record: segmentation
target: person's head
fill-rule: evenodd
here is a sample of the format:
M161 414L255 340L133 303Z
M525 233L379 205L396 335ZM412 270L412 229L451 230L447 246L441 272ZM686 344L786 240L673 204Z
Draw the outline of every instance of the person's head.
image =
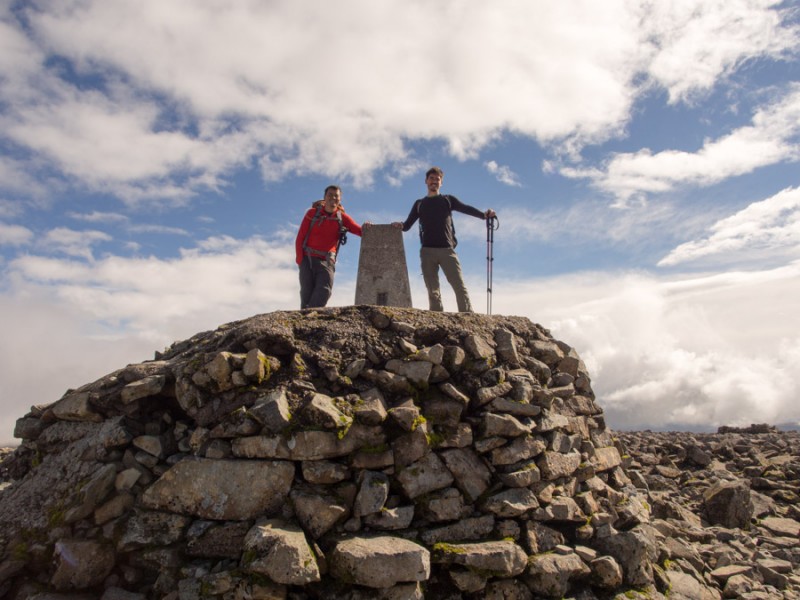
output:
M435 195L439 193L439 190L442 184L444 174L441 168L437 167L432 167L426 172L426 176L425 180L429 195Z
M330 213L335 212L341 201L341 189L335 185L330 185L324 189L324 206L326 211Z

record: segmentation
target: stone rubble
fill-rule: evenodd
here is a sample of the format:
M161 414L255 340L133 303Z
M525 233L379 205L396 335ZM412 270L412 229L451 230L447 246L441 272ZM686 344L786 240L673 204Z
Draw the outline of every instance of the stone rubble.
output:
M151 360L120 369L18 419L15 434L23 443L0 462L0 597L16 600L270 599L571 598L577 600L639 598L799 598L798 438L793 433L730 431L713 436L644 432L612 433L606 426L586 369L576 351L527 319L361 306L272 313L232 323L175 344Z
M738 598L753 600L800 597L800 435L798 431L780 432L768 425L759 424L744 428L721 426L717 433L655 432L616 432L620 442L628 450L623 460L628 475L647 498L650 508L652 524L658 531L659 563L664 565L672 583L670 599L679 592L684 598ZM697 581L705 583L706 589L698 592Z

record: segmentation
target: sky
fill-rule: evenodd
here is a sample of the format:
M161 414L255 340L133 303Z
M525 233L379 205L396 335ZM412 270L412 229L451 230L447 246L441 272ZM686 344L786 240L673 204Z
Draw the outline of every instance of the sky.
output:
M434 164L444 169L443 191L480 210L497 210L500 226L493 236L492 313L528 317L574 348L586 363L599 404L613 430L712 430L721 425L800 423L800 55L800 3L765 0L503 0L337 0L0 0L0 444L14 443L14 423L30 410L128 364L151 359L171 343L251 315L299 308L299 287L293 245L302 216L329 183L342 186L344 209L360 223L404 220L414 201L425 195L424 172ZM487 239L483 221L457 213L458 252L476 312L487 309ZM341 252L330 307L353 304L360 240L352 234ZM415 308L427 308L416 226L403 235ZM455 296L443 281L445 310L455 310Z

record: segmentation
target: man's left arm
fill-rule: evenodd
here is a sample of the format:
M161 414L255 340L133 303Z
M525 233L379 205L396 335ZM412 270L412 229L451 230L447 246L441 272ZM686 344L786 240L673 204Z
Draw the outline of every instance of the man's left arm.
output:
M350 232L358 236L362 236L362 227L353 220L347 213L342 213L342 222L345 228ZM368 222L363 225L368 226L370 222Z
M451 209L477 218L486 219L496 216L494 209L487 209L486 211L482 211L472 206L463 203L454 196L449 195Z

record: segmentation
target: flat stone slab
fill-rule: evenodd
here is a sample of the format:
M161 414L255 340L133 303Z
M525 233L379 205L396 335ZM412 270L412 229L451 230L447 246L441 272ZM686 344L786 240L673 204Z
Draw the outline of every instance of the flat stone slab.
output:
M759 525L765 528L776 535L785 536L796 537L800 536L800 522L796 521L792 519L776 517L768 517L760 521Z
M142 495L142 504L148 508L198 516L202 518L217 520L244 520L271 513L280 508L286 500L295 474L294 463L284 461L187 459L178 463L165 473Z
M352 538L338 543L330 556L330 571L333 576L340 580L372 588L388 588L398 583L424 581L430 577L430 552L422 546L402 538L388 536L372 537L360 537Z

